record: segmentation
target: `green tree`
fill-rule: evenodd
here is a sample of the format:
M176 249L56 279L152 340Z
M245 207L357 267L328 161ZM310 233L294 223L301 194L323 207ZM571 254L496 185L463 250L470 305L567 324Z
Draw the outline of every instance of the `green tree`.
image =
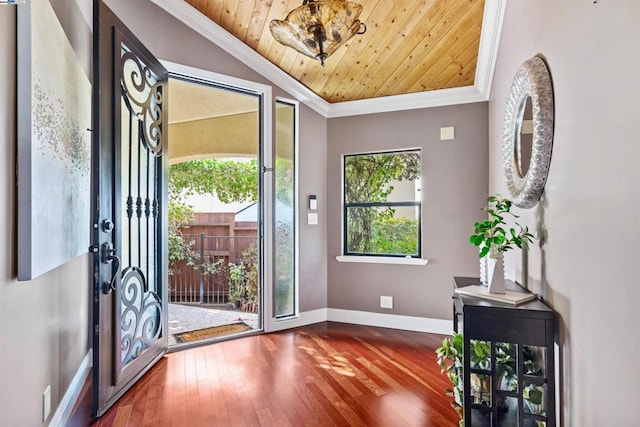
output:
M420 154L415 151L380 153L365 155L349 156L345 157L345 203L367 203L386 202L388 197L394 190L392 183L407 180L412 181L421 176L421 163ZM391 207L361 207L348 209L348 234L347 238L348 250L354 252L380 252L374 245L374 240L379 244L393 245L385 241L383 236L374 239L375 232L375 224L391 220L395 212ZM415 232L409 237L415 240Z
M171 165L169 176L169 193L171 198L180 198L185 195L200 194L215 194L222 203L241 202L245 201L254 202L258 200L258 165L255 159L245 162L229 159L203 159L184 162Z

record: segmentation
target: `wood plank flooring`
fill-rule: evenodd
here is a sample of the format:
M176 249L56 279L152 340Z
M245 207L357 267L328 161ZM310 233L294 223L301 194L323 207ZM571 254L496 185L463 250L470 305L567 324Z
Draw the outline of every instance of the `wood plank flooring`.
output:
M338 426L457 426L457 416L444 392L449 383L437 367L434 350L442 341L442 336L413 332L326 322L292 330L223 342L170 354L163 359L93 426ZM89 389L70 422L72 427L88 425Z

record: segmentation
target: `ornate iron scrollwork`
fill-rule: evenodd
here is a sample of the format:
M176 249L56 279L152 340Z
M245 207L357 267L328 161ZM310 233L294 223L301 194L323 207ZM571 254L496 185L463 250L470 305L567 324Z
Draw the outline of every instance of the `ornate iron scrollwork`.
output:
M157 156L162 153L162 119L163 85L149 68L132 52L122 49L122 76L121 83L123 92L129 108L134 112L141 124L143 139L144 143L149 150Z
M154 292L148 290L144 274L139 267L128 267L123 271L121 285L121 352L123 365L137 358L143 350L153 345L160 335L162 322L162 310L159 296Z

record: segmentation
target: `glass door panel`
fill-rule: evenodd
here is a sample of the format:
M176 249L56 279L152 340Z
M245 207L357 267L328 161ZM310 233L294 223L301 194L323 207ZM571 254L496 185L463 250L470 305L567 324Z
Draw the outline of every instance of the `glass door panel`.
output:
M296 235L296 208L297 204L296 189L296 141L297 137L296 114L296 105L288 102L277 100L276 105L275 173L275 200L274 211L275 233L274 269L275 279L275 318L281 318L296 315L296 274L296 260L297 256Z
M260 232L262 220L261 161L261 96L255 93L209 81L176 74L170 77L169 151L169 345L183 347L198 342L209 341L234 335L261 330L262 268L261 264L262 242Z

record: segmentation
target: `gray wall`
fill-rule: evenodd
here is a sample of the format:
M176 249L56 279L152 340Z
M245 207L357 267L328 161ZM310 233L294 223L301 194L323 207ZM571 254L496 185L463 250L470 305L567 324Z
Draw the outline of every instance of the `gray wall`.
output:
M329 119L327 165L328 213L328 308L424 317L436 319L451 319L451 299L452 275L477 276L479 267L476 249L467 241L474 222L481 218L480 208L484 206L487 190L488 165L487 144L487 102L465 105ZM422 148L423 179L422 190L423 197L422 236L423 256L430 260L426 266L347 263L337 262L335 258L342 251L342 199L342 155L346 154L416 147ZM440 127L455 126L455 141L440 141ZM380 309L380 295L394 296L394 309Z
M16 187L15 170L16 136L16 49L15 7L0 7L0 73L3 77L0 81L0 368L0 412L3 426L42 426L42 395L47 385L51 385L52 403L52 415L69 385L89 347L89 287L88 256L82 256L32 281L16 282Z
M213 44L149 1L107 0L107 4L159 59L166 60L272 86L274 101L276 97L293 98L260 75ZM300 103L300 128L299 189L301 217L306 218L306 197L310 194L316 194L320 202L318 210L320 218L325 218L326 204L322 202L326 197L326 119ZM309 226L305 222L300 225L300 310L305 311L326 307L327 284L326 271L326 221L321 221L319 225Z
M637 369L640 346L637 303L640 299L640 282L638 272L640 225L640 145L638 141L638 124L640 120L640 87L637 83L640 67L639 43L640 39L640 3L636 0L592 1L519 0L508 2L489 110L490 160L490 192L506 191L499 156L504 108L512 78L521 63L535 54L542 53L549 63L555 90L555 136L550 172L543 201L535 208L521 212L522 221L545 238L530 252L529 272L533 290L544 294L560 316L561 403L562 426L628 426L637 424L640 395ZM507 258L507 274L518 277L521 267L520 259Z

